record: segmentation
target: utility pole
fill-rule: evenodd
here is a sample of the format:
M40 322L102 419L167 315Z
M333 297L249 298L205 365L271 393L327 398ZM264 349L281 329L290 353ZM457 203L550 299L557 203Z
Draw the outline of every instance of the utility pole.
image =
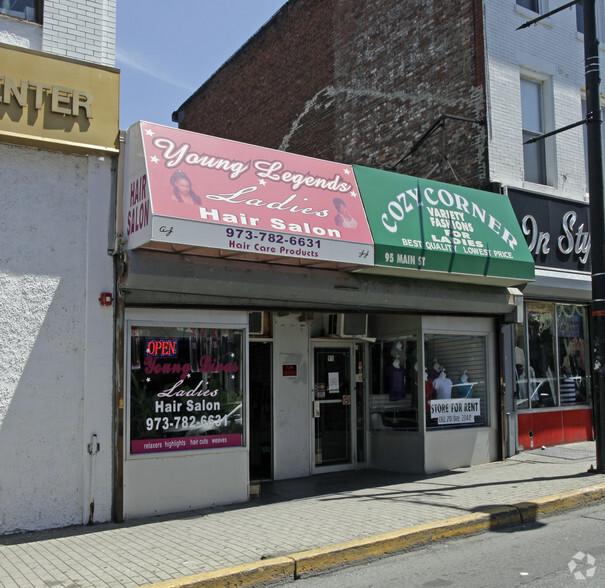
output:
M603 153L603 139L600 91L599 42L597 34L596 0L573 0L564 5L523 24L519 29L528 27L549 16L578 4L583 6L586 99L586 119L579 122L529 140L528 143L543 139L582 124L586 124L587 134L588 186L590 205L590 227L592 243L591 252L592 282L592 308L591 345L593 405L593 419L595 430L597 471L605 474L605 207Z
M602 123L600 91L599 42L597 35L596 0L582 0L584 23L585 73L586 87L588 183L590 203L590 220L592 240L591 256L592 278L592 349L594 354L592 363L593 397L593 415L596 438L597 471L605 474L605 289L605 214Z

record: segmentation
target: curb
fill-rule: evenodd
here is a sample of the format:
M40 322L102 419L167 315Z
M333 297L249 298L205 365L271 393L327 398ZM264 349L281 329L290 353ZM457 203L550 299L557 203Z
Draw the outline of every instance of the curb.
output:
M146 588L205 588L242 587L289 578L293 580L314 572L378 557L454 537L481 533L496 529L527 523L605 500L605 483L573 490L511 505L486 508L479 512L356 540L228 568L149 585Z

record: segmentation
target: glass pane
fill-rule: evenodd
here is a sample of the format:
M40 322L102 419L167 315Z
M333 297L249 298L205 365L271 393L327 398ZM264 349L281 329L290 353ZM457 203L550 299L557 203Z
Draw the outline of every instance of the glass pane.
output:
M371 366L370 425L373 430L418 430L418 377L417 354L417 341L415 337L406 336L394 339L389 339L375 343L371 348Z
M575 9L576 7L576 20L577 32L582 33L584 33L584 23L583 6L581 2L577 4L576 3Z
M425 370L425 389L427 404L427 428L487 426L488 421L487 371L486 362L486 337L474 336L426 335L425 340L425 356L427 363Z
M530 182L542 184L547 184L546 171L546 164L545 141L541 140L534 143L524 144L529 139L536 135L528 132L523 132L523 139L524 143L523 147L524 163L524 180Z
M131 327L131 374L129 390L129 416L130 450L132 454L243 446L243 425L242 332L230 329L211 329L178 327Z
M542 84L522 78L521 81L522 120L522 125L524 130L532 131L539 134L543 132L542 101Z
M272 474L272 381L271 377L272 369L272 343L249 341L249 401L250 405L249 420L250 431L249 436L249 452L250 476L252 480L263 480L270 479Z
M351 367L351 355L349 349L327 348L316 348L314 355L315 402L320 414L315 416L315 465L330 465L347 464L352 462L351 432L351 383L350 379Z
M527 377L526 347L525 324L515 324L515 347L514 351L515 373L515 396L518 409L525 409L529 408L529 385Z
M577 305L567 305L559 304L557 308L557 326L559 357L559 380L561 405L584 404L588 402L586 368L588 364L587 353L587 345L585 344L586 318L585 308Z
M365 349L363 345L355 344L355 364L356 408L356 418L357 424L356 428L357 446L357 462L361 463L365 462L365 433L366 429L365 424L365 407L364 374L366 370L365 363Z
M341 403L324 402L320 403L320 417L315 419L315 443L316 465L335 465L351 463L350 440L351 433L349 424L350 407Z
M539 12L539 0L516 0L516 4L523 7L533 11L537 13Z
M24 18L31 21L36 21L36 12L34 0L4 0L0 5L0 13L5 14L19 18Z
M530 408L547 408L558 406L558 401L555 380L555 356L554 319L554 303L545 303L527 302L527 309L529 362L529 384Z

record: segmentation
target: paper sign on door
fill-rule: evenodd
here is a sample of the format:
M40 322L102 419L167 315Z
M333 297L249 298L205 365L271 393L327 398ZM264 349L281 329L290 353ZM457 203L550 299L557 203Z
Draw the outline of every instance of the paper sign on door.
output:
M328 391L331 393L338 393L340 388L339 383L339 372L328 372Z

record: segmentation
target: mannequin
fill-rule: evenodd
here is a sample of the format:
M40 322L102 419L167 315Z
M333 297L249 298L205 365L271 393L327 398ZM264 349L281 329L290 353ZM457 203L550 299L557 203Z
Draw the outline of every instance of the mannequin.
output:
M433 387L436 393L436 399L451 399L451 396L453 384L452 380L448 378L444 368L439 375L440 376L433 381Z
M405 372L401 365L400 359L396 356L392 364L387 367L387 375L389 387L389 400L394 401L405 398L406 394Z
M468 383L468 371L465 369L460 377L460 378L455 387L460 398L467 398L471 397L473 384Z
M397 341L393 346L391 350L391 355L393 359L395 358L399 358L399 360L402 360L404 354L403 345L401 341Z

